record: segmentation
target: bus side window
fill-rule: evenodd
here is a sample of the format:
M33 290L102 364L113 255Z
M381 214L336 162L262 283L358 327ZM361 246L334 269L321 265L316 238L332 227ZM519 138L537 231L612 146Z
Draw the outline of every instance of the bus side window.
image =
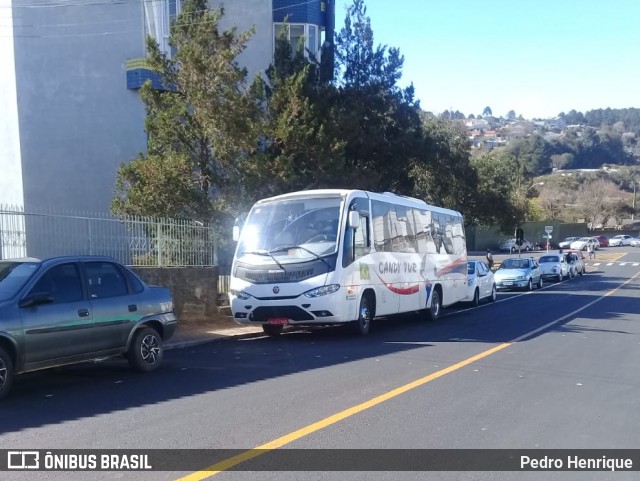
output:
M369 248L370 244L369 239L369 230L368 217L360 215L360 226L355 231L355 237L354 241L355 249L355 258L357 259L369 253Z

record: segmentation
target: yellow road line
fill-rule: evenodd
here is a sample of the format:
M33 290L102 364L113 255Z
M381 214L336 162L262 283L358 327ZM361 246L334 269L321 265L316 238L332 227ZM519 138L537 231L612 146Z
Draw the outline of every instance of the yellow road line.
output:
M627 254L624 252L607 252L605 253L597 251L595 259L588 259L588 255L585 255L587 261L596 262L614 262L620 259Z
M346 409L321 420L235 456L231 457L181 478L175 481L200 481L232 468L242 463L260 456L268 452L286 445L299 439L382 403L439 378L476 362L508 347L519 341L529 338L538 333L548 329L552 326L566 320L603 299L610 296L640 276L640 271L617 287L607 292L600 297L577 309L534 330L522 335L510 342L505 342L436 372L413 381L362 403Z
M181 478L176 481L199 481L234 467L241 463L257 457L267 452L281 447L301 438L375 406L450 373L460 369L510 346L512 342L507 342L498 345L441 370L394 389L367 401L349 408L281 437L210 466Z

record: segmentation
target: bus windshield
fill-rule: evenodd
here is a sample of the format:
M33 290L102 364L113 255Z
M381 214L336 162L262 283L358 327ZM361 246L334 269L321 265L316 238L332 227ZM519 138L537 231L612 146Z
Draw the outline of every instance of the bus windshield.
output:
M244 224L238 246L236 256L239 260L245 256L257 256L263 259L263 263L284 263L305 261L335 253L338 245L340 216L342 199L337 197L297 198L262 204L254 206ZM252 262L261 262L254 258Z

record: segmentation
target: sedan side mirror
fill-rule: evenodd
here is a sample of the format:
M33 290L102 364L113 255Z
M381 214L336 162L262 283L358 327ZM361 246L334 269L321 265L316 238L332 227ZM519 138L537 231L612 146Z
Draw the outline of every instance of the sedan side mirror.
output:
M51 303L55 300L51 293L43 292L38 292L30 295L22 299L19 303L19 307L23 308L36 306L39 305Z

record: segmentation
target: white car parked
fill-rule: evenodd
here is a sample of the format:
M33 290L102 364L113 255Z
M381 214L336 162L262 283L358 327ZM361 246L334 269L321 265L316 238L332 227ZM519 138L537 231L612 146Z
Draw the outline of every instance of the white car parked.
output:
M560 242L559 241L558 247L561 248L569 248L572 242L573 242L579 239L579 237L568 237L566 238Z
M587 250L589 245L591 245L595 251L600 248L600 244L598 240L594 237L582 237L570 243L570 249L575 250Z
M573 277L573 271L570 267L566 259L566 256L562 254L549 254L540 257L538 261L541 273L543 279L553 279L558 281L562 281L565 278Z
M631 245L631 241L633 237L629 235L617 235L609 239L609 246L611 247L622 246L626 246Z
M633 247L640 247L640 236L639 236L635 238L632 238L629 245Z
M489 302L495 302L497 295L497 290L493 273L485 262L474 260L468 260L468 273L467 296L463 301L467 302L471 302L474 307L478 305L482 299L488 299Z

